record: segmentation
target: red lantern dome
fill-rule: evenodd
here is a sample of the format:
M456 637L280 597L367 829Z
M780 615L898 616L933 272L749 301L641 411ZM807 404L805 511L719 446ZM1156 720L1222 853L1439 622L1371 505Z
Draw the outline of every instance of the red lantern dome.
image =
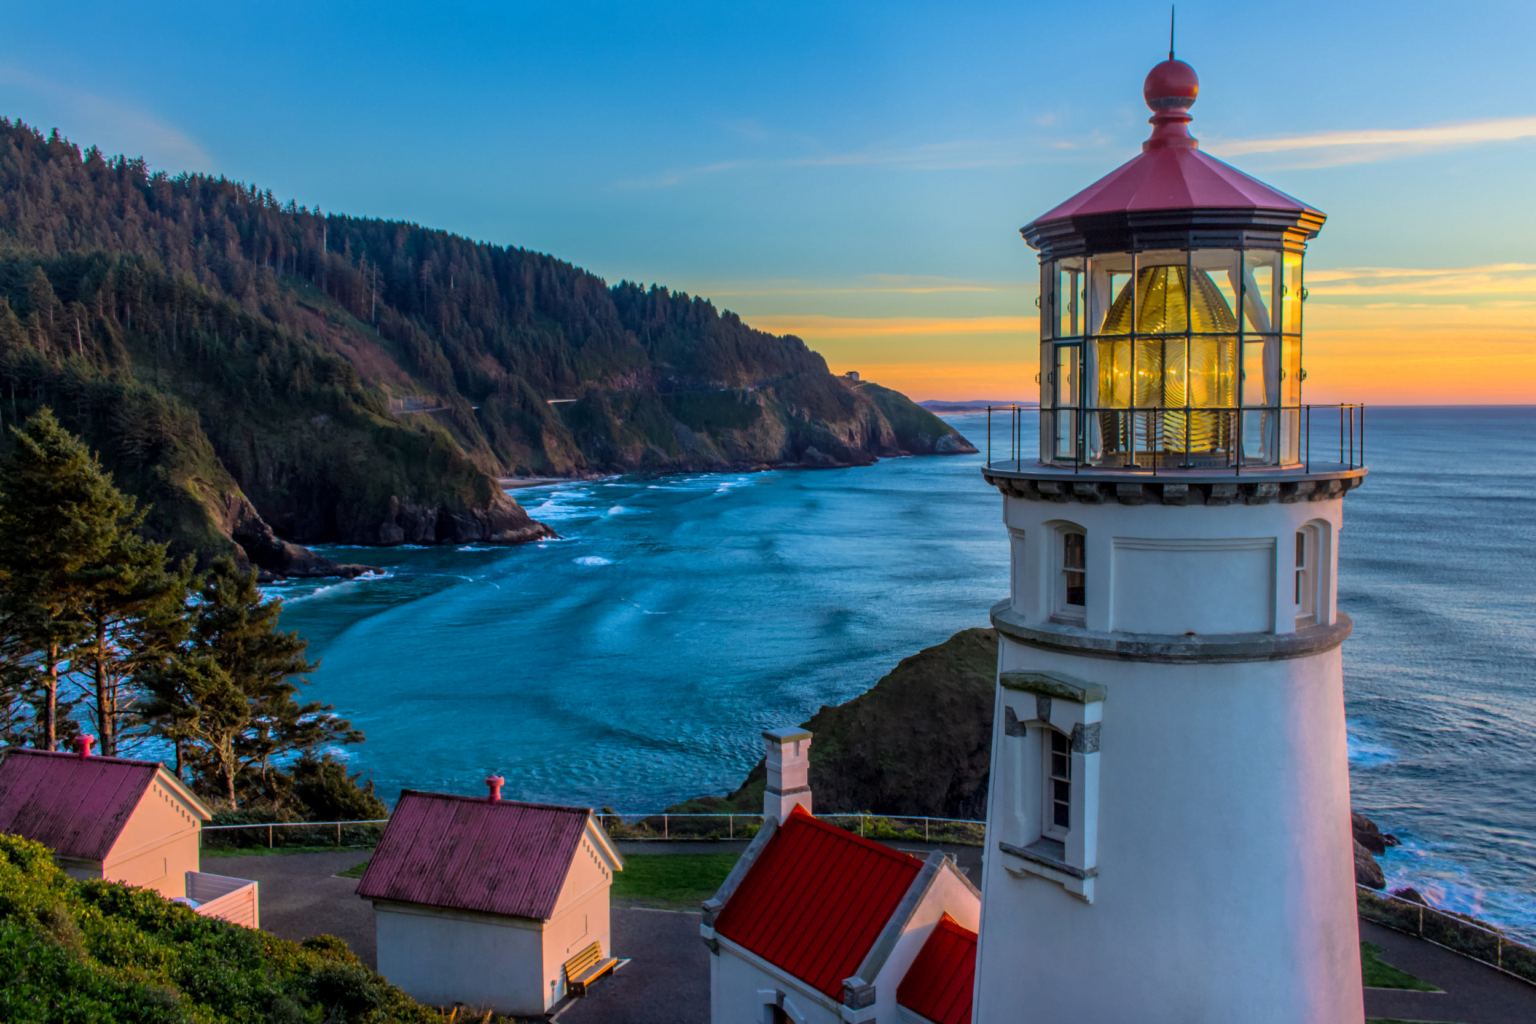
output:
M1021 229L1025 240L1046 258L1087 252L1191 244L1190 232L1203 236L1196 244L1242 244L1257 233L1271 236L1276 244L1300 243L1316 235L1326 219L1320 211L1202 152L1188 130L1190 110L1199 92L1199 77L1188 63L1171 59L1157 64L1146 77L1142 94L1153 113L1153 130L1140 155Z

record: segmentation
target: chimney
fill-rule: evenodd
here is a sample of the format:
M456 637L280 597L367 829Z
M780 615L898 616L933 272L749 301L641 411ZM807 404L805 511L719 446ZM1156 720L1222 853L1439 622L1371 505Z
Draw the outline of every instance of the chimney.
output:
M768 819L783 821L798 803L808 813L812 812L812 801L808 778L809 749L813 735L802 727L766 731L762 734L766 743L767 784L764 799L765 824Z
M485 782L489 789L488 802L493 803L499 802L501 798L501 789L505 782L505 778L495 775L485 777Z
M91 757L91 746L95 743L95 737L90 735L81 735L76 738L76 744L78 753L81 758Z

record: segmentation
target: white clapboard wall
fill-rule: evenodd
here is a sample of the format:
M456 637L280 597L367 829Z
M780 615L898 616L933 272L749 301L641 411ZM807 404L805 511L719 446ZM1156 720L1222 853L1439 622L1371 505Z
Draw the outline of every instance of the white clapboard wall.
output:
M186 873L186 895L194 904L197 913L254 929L259 927L258 885L256 881L191 871Z

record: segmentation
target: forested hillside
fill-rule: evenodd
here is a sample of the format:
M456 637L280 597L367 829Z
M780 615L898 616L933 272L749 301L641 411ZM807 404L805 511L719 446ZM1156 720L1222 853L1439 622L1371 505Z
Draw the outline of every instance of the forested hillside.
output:
M0 414L8 425L43 403L94 446L125 489L155 507L148 527L178 548L208 556L238 541L257 562L302 569L304 554L270 534L301 543L516 542L544 534L495 483L498 476L862 464L884 455L971 450L949 426L893 391L835 376L801 340L758 332L701 299L624 282L614 285L547 255L480 243L405 223L323 214L224 179L150 172L141 160L111 158L0 118Z

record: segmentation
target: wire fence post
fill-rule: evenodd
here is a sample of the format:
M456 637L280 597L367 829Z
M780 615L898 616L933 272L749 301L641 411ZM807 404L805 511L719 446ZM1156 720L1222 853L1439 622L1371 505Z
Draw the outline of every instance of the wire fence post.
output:
M269 824L267 829L268 833L269 845L269 849L273 847L273 827Z
M337 844L339 848L342 844L342 834L340 821L336 825Z
M669 837L669 816L665 814L663 815L664 835L664 839Z

